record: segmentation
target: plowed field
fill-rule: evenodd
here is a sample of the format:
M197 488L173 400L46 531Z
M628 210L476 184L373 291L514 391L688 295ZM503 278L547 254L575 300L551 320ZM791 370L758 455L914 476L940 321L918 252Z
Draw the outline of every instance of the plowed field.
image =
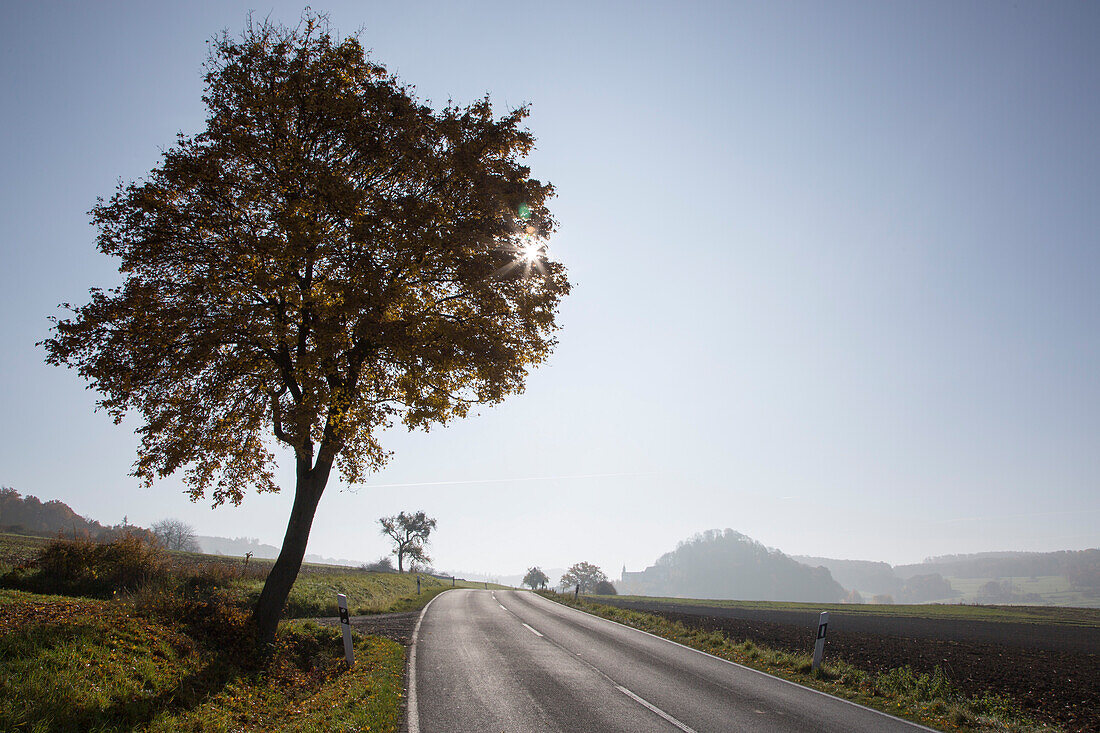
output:
M1100 731L1100 657L1096 652L1100 634L1096 628L1027 624L919 619L908 619L900 625L897 619L861 614L857 617L831 613L825 657L841 658L864 670L877 671L908 665L918 672L930 672L940 666L960 689L973 696L997 692L1016 701L1037 718L1058 724L1070 731ZM658 614L691 627L723 631L730 639L750 639L762 645L798 653L810 653L816 635L816 617L787 611L745 610L659 602L650 603L602 598L598 601Z

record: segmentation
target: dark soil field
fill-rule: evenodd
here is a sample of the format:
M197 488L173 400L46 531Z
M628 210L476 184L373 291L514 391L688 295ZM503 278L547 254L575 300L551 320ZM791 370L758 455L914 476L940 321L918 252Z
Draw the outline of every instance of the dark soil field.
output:
M918 639L932 639L971 642L978 641L1052 651L1084 652L1095 655L1100 654L1100 628L1057 623L1017 622L943 618L930 615L926 618L886 613L880 615L866 612L866 606L853 613L830 610L829 634L842 631L895 636ZM816 630L818 618L817 611L747 608L732 606L712 606L690 601L679 603L662 600L645 601L603 597L599 602L640 611L670 611L702 616L726 617L783 624Z
M864 614L846 616L831 611L825 657L839 658L868 671L881 671L907 665L917 672L930 672L940 666L956 686L969 695L1001 694L1015 701L1039 719L1055 723L1070 731L1100 731L1100 657L1097 653L1100 631L1094 628L989 622L880 617ZM816 616L802 612L737 609L601 598L599 602L658 614L689 627L723 631L730 639L749 639L764 646L799 653L811 653L816 635Z

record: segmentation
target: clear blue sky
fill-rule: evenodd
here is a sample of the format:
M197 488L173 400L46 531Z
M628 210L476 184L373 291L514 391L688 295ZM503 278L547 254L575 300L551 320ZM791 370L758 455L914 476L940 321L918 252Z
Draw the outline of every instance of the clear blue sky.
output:
M393 432L384 441L396 458L364 487L331 484L320 507L309 551L349 558L374 559L386 551L375 520L403 509L423 509L440 520L434 551L439 567L506 573L591 560L608 570L639 569L695 531L728 526L790 553L911 562L932 554L1008 549L1075 549L1100 545L1100 7L1094 3L427 3L335 2L316 6L345 34L356 31L379 60L435 103L474 101L488 91L501 110L532 102L533 174L557 185L555 255L567 263L576 288L564 307L559 349L519 398L430 435ZM143 176L180 131L193 134L203 126L201 67L212 34L242 29L248 9L294 24L302 6L217 3L11 3L3 22L0 211L0 483L43 498L60 498L103 523L182 517L202 532L281 542L291 496L249 496L239 509L190 504L172 479L144 491L127 474L134 457L133 423L114 427L74 373L46 366L38 347L59 302L85 302L88 287L114 285L117 265L96 252L86 212L119 181Z

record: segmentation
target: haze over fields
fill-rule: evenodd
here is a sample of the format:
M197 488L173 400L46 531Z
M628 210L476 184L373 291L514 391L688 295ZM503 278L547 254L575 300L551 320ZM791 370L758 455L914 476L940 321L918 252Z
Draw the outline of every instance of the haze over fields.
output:
M1094 3L618 3L367 3L342 0L319 7L344 34L357 32L372 54L437 106L491 96L498 112L531 102L532 175L556 185L554 256L564 262L576 287L563 306L558 348L518 397L429 434L392 431L381 442L395 453L388 467L359 486L328 485L307 550L318 556L372 560L388 552L377 519L420 509L439 520L431 547L437 566L510 575L589 560L615 577L623 565L639 571L697 531L728 526L786 554L913 564L927 556L1005 550L1079 550L1100 545L1100 182L1100 6ZM117 285L117 264L97 252L86 212L118 183L145 176L176 137L203 128L202 65L211 35L241 30L249 10L293 25L302 5L202 0L193 3L11 4L0 32L4 65L0 215L0 483L40 497L60 497L78 512L110 525L179 517L209 536L248 537L278 547L285 531L291 494L247 496L239 509L188 502L176 477L144 490L128 474L135 456L134 422L112 425L76 374L44 365L40 341L62 302L84 303L89 288ZM293 462L282 452L279 481L291 485Z
M920 564L893 566L883 562L788 555L733 530L714 529L687 538L646 568L602 568L619 594L665 597L859 603L992 603L1100 607L1100 549L1046 553L1000 552L927 558ZM14 488L0 487L0 532L43 536L86 536L106 541L133 532L157 537L170 549L185 549L215 555L275 559L280 548L249 537L229 538L194 534L191 528L174 520L167 526L144 528L127 525L105 526L92 519L78 516L65 502L21 495ZM426 568L427 572L520 587L525 576L440 565ZM393 572L392 558L364 559L331 558L310 553L305 562L354 566ZM542 567L551 587L565 587L565 567Z

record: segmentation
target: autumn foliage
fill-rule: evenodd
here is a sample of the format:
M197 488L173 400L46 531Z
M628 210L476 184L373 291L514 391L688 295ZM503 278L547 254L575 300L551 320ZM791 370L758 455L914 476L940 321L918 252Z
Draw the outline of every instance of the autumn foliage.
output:
M182 136L144 180L125 184L91 211L101 252L118 260L123 283L113 290L92 289L90 301L56 322L54 337L44 342L49 362L75 368L100 395L98 404L117 421L135 412L141 441L133 473L146 482L181 471L193 497L240 503L247 490L275 491L273 440L292 452L296 473L295 497L283 547L256 609L259 623L269 641L303 557L316 508L334 466L347 482L359 482L388 459L378 435L396 420L418 429L464 416L473 405L496 403L522 390L529 369L551 354L558 302L570 291L563 266L550 258L545 245L555 225L546 204L554 189L531 176L523 161L535 139L522 125L526 107L496 117L488 99L438 110L416 99L410 88L366 56L357 38L336 38L322 17L307 13L296 28L250 23L239 39L224 35L213 42L206 75L207 124L200 134Z

